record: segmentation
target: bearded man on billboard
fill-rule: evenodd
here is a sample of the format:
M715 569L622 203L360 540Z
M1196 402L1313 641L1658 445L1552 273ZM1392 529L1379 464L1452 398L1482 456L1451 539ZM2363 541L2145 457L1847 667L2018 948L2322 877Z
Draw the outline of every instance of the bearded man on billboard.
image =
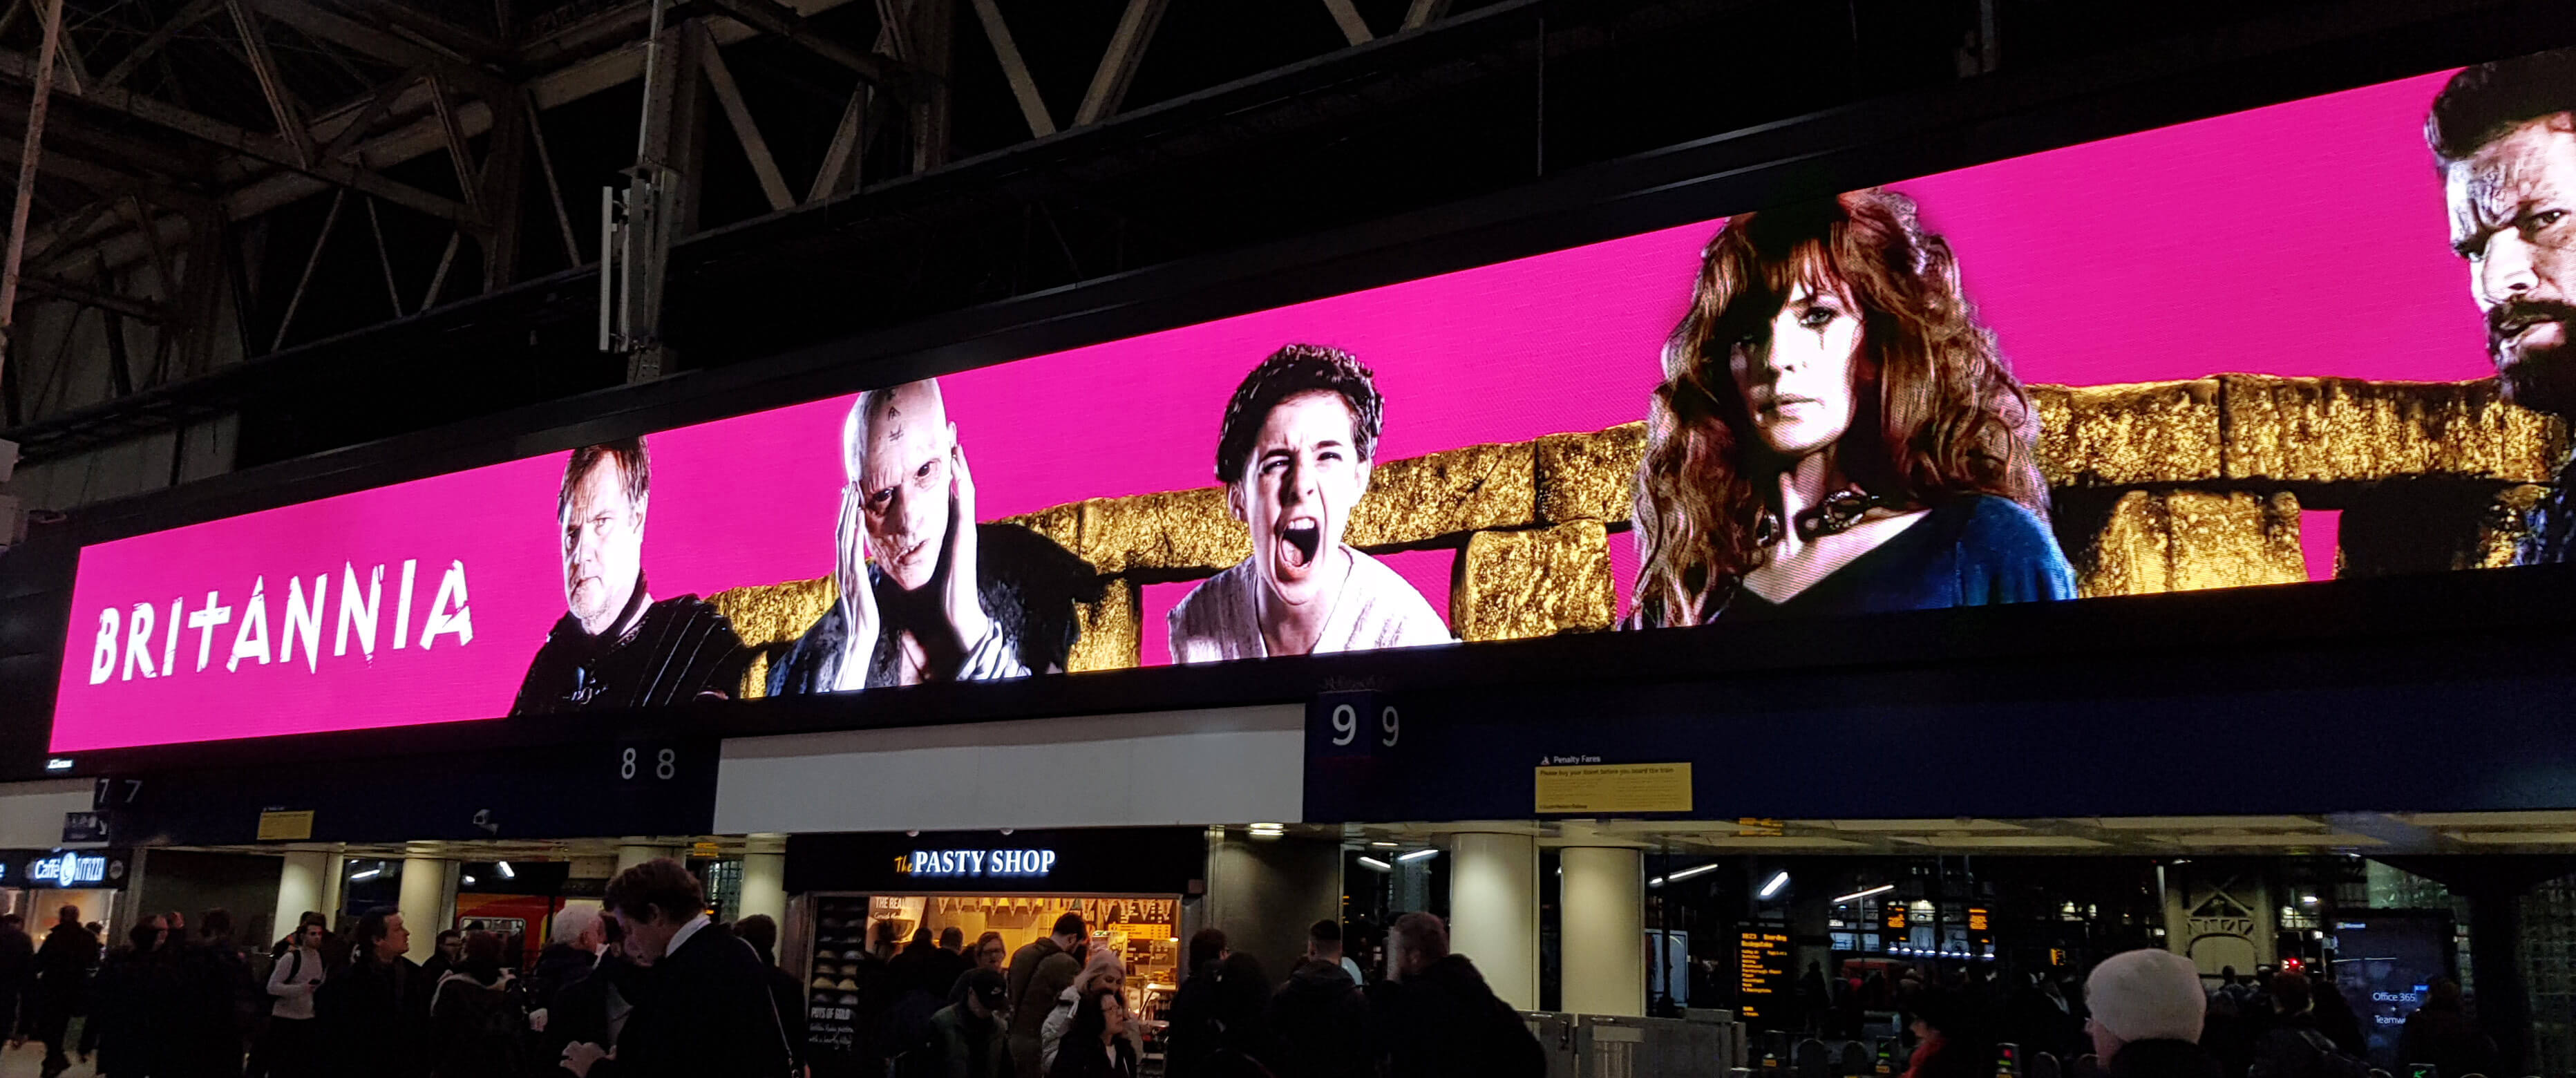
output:
M2576 354L2569 337L2576 332L2576 50L2564 49L2471 66L2454 76L2435 99L2426 122L2426 136L2444 181L2453 249L2469 262L2471 294L2486 317L2490 351L2505 399L2540 412L2576 418ZM2576 491L2570 488L2570 466L2563 463L2551 491L2531 512L2516 564L2562 563L2576 547Z
M846 471L836 542L837 600L772 668L766 690L772 696L845 691L946 680L988 680L1064 671L1079 630L1073 612L1076 599L1096 598L1100 588L1087 564L1043 536L1016 525L977 522L974 480L936 380L923 380L861 394L845 420L841 448Z
M650 457L642 437L583 447L572 452L559 492L558 505L567 614L557 622L531 664L511 711L512 716L653 707L732 696L751 658L724 615L694 594L655 602L641 567L641 549L650 501Z

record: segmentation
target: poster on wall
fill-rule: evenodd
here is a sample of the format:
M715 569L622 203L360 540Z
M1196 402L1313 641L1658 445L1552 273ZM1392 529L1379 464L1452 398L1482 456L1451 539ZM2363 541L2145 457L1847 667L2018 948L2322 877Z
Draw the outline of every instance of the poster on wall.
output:
M581 712L1542 636L2135 594L2567 560L2576 525L2559 476L2576 389L2567 340L2576 305L2576 133L2569 52L2438 73L1777 207L1708 207L1730 216L923 380L94 545L81 553L51 748L58 752L393 725Z

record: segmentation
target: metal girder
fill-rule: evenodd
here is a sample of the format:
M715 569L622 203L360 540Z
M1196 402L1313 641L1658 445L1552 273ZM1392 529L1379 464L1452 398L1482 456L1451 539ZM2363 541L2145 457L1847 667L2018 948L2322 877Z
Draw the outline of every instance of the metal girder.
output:
M709 6L734 17L753 29L780 37L852 71L865 81L908 95L915 92L927 73L872 51L861 49L812 27L803 15L772 0L706 0Z
M710 87L723 109L773 211L786 211L796 204L773 156L719 49L701 23L695 30L702 39L699 57Z
M1073 121L1074 126L1088 126L1117 112L1169 0L1129 0Z
M205 142L302 173L331 186L352 188L435 217L472 223L473 217L463 203L394 181L346 161L323 159L300 161L283 140L244 129L232 124L117 87L94 87L79 99L86 105L177 131ZM0 75L32 84L36 80L35 60L13 50L0 50Z
M403 0L341 0L340 6L361 12L380 20L394 31L474 63L500 68L517 62L515 51L501 41L418 9Z
M270 110L280 139L288 145L298 167L310 168L313 160L311 137L301 117L301 107L279 73L255 18L244 0L227 0L226 4L240 35L246 58ZM79 94L75 85L71 92Z
M1003 70L1033 136L1041 138L1054 134L1057 128L998 7L995 0L971 0L980 22Z
M21 276L21 282L27 291L158 323L166 321L167 313L159 304L103 292L93 286L32 274Z
M97 86L119 86L140 65L151 58L179 34L211 17L226 7L224 0L191 0L178 13L155 29L96 81Z
M1453 0L1412 0L1401 27L1405 30L1413 30L1446 17Z
M1374 36L1350 0L1323 0L1324 4L1347 39L1352 46L1363 45L1374 39Z

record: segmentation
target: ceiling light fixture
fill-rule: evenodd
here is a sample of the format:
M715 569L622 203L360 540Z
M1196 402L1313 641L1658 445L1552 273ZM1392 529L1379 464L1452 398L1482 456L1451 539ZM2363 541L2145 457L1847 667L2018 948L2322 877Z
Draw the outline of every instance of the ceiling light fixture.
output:
M1757 897L1761 899L1772 899L1788 886L1790 879L1789 874L1783 869L1774 873L1762 886L1758 892Z
M1397 860L1403 862L1415 862L1437 856L1440 852L1437 848L1425 848L1400 855Z
M1378 872L1391 872L1393 866L1384 861L1369 856L1359 856L1356 861L1362 866Z
M516 873L510 863L505 860L496 862L496 872L505 880L515 879Z
M1880 885L1835 898L1832 903L1837 905L1856 901L1860 899L1888 892L1895 889L1895 885L1890 883Z

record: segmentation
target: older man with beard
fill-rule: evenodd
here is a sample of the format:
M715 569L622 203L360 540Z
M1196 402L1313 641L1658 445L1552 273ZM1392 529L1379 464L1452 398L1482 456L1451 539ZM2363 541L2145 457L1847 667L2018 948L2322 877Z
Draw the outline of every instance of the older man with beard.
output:
M1065 670L1078 630L1072 603L1098 596L1099 587L1087 564L1044 537L1016 525L976 523L976 488L937 381L923 380L861 394L845 421L841 446L846 475L836 539L838 599L771 669L767 688L770 696L842 691L947 680L989 680Z
M558 511L567 613L557 622L532 660L510 713L516 716L655 707L731 697L752 657L721 612L694 594L657 601L652 597L642 567L641 550L650 504L651 458L641 437L578 448L570 455L559 492Z
M2454 76L2435 99L2426 122L2427 139L2444 179L2453 248L2469 263L2471 294L2486 316L2492 356L2506 400L2558 416L2576 416L2576 353L2570 353L2570 330L2576 330L2576 50L2563 49L2473 66ZM2576 547L2576 488L2571 485L2570 464L2563 463L2552 490L2531 512L2528 532L2517 553L2517 564L2562 563Z

